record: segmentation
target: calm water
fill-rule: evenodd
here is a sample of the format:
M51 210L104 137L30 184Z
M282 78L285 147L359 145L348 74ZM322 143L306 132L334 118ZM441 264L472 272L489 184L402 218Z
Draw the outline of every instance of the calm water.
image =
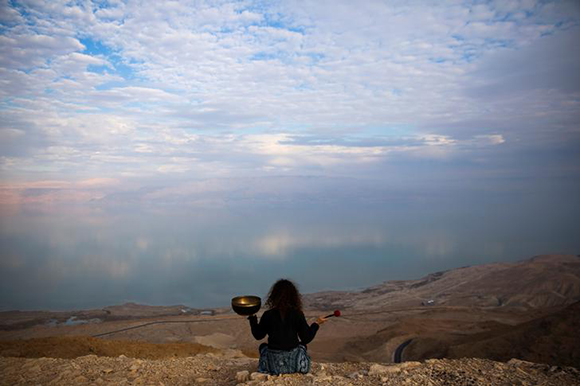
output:
M495 261L514 261L538 254L556 252L577 253L580 249L575 214L566 207L537 205L534 197L517 199L511 195L473 195L468 199L463 195L405 195L383 189L340 190L339 186L314 194L296 192L281 194L279 190L248 196L238 191L234 195L219 193L200 196L155 197L156 189L142 190L74 204L30 203L2 216L1 240L0 309L66 309L98 307L131 301L156 305L184 304L195 307L226 306L232 296L243 294L264 295L273 281L281 277L293 278L304 292L332 289L355 289L393 279L412 279L437 270ZM30 196L48 194L31 191Z

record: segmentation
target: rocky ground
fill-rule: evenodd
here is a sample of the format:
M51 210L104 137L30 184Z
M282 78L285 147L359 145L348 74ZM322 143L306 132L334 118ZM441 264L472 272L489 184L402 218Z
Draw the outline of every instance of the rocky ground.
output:
M4 357L0 359L0 385L154 385L158 386L169 385L309 385L469 385L580 385L580 371L571 367L550 366L515 360L505 363L479 359L439 360L428 360L424 362L407 362L395 365L364 363L314 363L311 373L306 375L295 374L279 376L272 376L256 373L257 360L248 358L231 349L221 353L209 353L183 358L152 360L129 358L123 355L116 357L102 357L91 355L70 359L39 358L33 359Z

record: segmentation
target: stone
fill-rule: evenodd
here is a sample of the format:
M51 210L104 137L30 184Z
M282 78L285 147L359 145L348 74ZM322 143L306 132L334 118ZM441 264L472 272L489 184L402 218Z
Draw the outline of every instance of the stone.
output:
M415 361L407 361L409 362L404 362L398 365L398 367L405 369L413 368L421 366L421 362Z
M108 374L114 371L112 370L114 369L108 368L103 370L102 369L103 373Z
M244 371L240 371L236 373L236 381L240 383L242 383L246 382L250 379L250 375L249 371L245 370Z
M347 377L351 379L360 379L364 377L358 372L354 372L350 374Z
M510 365L519 366L534 366L535 364L531 362L526 361L514 358L513 358L506 362Z
M74 383L78 384L82 384L87 382L88 380L87 378L81 375L80 375L75 378L74 379Z
M268 376L267 374L257 372L253 372L250 376L251 380L263 381L267 380Z
M374 364L370 367L369 374L369 375L373 376L374 375L378 375L388 373L396 373L401 371L401 369L398 365L394 366L386 366L378 364Z
M33 361L27 361L22 367L23 370L27 370L31 368L36 366L36 363Z
M196 378L195 381L196 383L201 384L209 382L210 380L206 378L200 377L198 378Z

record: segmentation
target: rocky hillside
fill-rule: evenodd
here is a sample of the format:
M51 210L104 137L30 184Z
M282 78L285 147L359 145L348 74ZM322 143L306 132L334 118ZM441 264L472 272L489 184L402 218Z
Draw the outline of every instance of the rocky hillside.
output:
M446 358L481 357L502 361L515 357L537 362L573 366L580 369L580 338L577 334L580 330L580 302L577 302L553 314L514 326L509 326L468 337L449 348L445 356Z
M516 307L531 309L537 308L565 306L580 300L580 257L573 255L543 255L515 263L500 263L460 268L442 272L433 273L417 280L390 281L357 292L331 291L307 295L304 300L308 307L319 309L351 308L368 310L374 308L395 307L431 306Z
M202 354L191 357L157 360L145 360L129 358L122 355L114 358L91 355L70 359L41 358L37 359L11 358L0 358L0 385L150 385L191 385L195 384L218 385L306 385L310 384L325 385L468 385L531 385L560 386L580 384L580 372L574 368L564 368L514 360L504 363L478 359L444 360L428 360L424 362L407 362L396 365L387 365L372 363L314 363L310 374L300 375L268 376L254 372L257 366L257 360L230 353L226 355L214 354Z
M556 365L565 365L580 368L580 339L577 334L580 329L580 301L555 312L515 325L506 324L491 320L476 322L444 318L449 311L441 313L442 319L434 312L408 317L392 324L368 336L353 339L345 344L342 351L351 353L354 358L370 361L376 361L385 358L392 358L395 348L404 341L411 340L410 344L404 349L403 360L422 360L430 358L446 358L453 359L468 357L506 361L513 357L535 362Z

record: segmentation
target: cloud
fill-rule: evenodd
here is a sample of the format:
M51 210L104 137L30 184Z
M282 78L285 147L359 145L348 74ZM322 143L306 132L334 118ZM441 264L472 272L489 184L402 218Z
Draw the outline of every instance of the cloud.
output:
M398 173L424 159L446 169L478 159L500 168L492 159L503 151L532 146L566 147L578 142L578 48L573 44L578 38L580 12L575 2L475 2L399 3L332 1L259 4L254 2L150 3L147 8L134 1L104 4L42 2L2 3L0 118L0 167L6 180L35 179L44 173L55 179L132 178L164 180L167 176L198 177L266 176L274 174L375 175L382 167Z
M580 92L580 75L574 70L580 61L580 49L576 43L580 37L580 29L577 28L546 36L517 50L503 49L488 55L479 63L476 69L472 74L474 87L469 91L472 96L485 99L502 98L524 93L527 95L532 91L540 89L557 91L563 95Z

